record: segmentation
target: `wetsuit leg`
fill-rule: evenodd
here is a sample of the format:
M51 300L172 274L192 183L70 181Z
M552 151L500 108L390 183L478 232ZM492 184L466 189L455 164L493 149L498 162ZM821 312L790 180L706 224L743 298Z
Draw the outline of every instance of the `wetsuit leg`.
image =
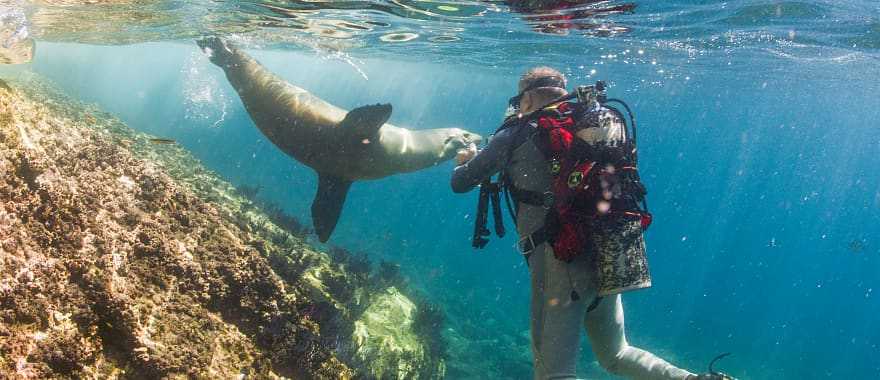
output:
M587 314L585 320L586 330L596 357L603 368L614 374L633 379L656 380L685 379L691 373L676 367L651 353L629 345L625 336L624 313L620 295L606 296L597 308Z
M529 260L532 284L531 305L531 320L532 346L534 362L534 380L574 379L581 335L581 324L589 302L593 298L584 293L588 281L583 275L590 272L581 267L588 265L586 260L577 260L571 264L556 259L548 245L544 244L532 254ZM579 293L578 300L572 300L571 292L576 289Z

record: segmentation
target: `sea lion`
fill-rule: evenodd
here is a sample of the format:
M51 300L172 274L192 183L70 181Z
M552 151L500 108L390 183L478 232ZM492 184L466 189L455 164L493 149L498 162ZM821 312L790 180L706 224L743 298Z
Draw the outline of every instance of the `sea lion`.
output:
M320 241L326 242L337 224L347 193L353 181L380 178L395 174L415 171L432 166L454 157L458 150L472 143L479 143L481 139L479 135L456 128L433 129L413 131L387 123L392 111L391 104L367 105L347 112L274 75L248 55L220 38L210 37L196 42L208 54L212 62L223 69L229 81L235 89L255 124L270 141L285 153L315 170L319 177L318 189L311 207L313 224Z

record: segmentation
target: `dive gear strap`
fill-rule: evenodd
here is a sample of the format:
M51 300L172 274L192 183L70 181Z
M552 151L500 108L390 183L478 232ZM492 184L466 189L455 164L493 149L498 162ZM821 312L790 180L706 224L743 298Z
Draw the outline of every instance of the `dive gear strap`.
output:
M480 191L476 214L476 218L474 232L472 239L472 247L479 249L483 249L488 242L487 238L491 233L486 226L488 222L488 209L491 204L494 221L494 228L497 236L503 237L506 233L503 223L503 217L500 206L500 197L499 193L501 189L500 183L492 183L490 178L480 183Z
M549 209L553 207L556 201L554 193L550 191L541 192L525 190L514 186L508 186L508 191L515 201L541 207L545 209Z
M551 240L551 239L556 233L555 228L552 228L551 223L545 223L535 231L519 239L516 245L517 250L521 253L526 261L527 261L537 247Z

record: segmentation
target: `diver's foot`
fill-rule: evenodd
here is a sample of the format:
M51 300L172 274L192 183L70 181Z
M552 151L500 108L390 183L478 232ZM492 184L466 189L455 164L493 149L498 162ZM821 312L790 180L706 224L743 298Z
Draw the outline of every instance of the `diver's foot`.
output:
M223 66L227 63L229 58L234 54L233 50L227 42L219 37L211 36L212 37L207 37L197 40L196 42L200 49L208 55L211 62L219 66Z

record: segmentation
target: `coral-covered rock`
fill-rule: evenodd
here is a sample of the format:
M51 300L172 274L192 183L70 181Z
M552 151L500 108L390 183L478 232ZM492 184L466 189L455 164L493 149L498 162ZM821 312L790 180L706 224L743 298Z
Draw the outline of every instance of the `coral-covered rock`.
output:
M182 377L217 378L272 377L317 378L388 377L389 371L372 368L385 365L358 360L354 355L365 343L353 340L356 322L364 311L380 308L390 291L370 289L301 238L276 225L258 208L175 144L153 144L148 136L133 131L111 116L63 97L43 81L33 76L0 88L0 378L95 377L177 378ZM425 343L417 339L407 343L410 351L423 354L403 360L406 368L442 368L442 358L426 354ZM392 326L380 323L367 327L369 337L388 333L370 330ZM412 334L409 323L402 323L398 334ZM399 304L411 303L398 293Z
M356 357L360 363L372 363L369 367L372 375L378 378L427 378L442 377L445 371L445 363L429 351L431 347L425 344L422 338L415 329L414 323L419 312L416 305L394 287L388 287L386 291L375 296L372 303L355 323L354 340L357 346Z

